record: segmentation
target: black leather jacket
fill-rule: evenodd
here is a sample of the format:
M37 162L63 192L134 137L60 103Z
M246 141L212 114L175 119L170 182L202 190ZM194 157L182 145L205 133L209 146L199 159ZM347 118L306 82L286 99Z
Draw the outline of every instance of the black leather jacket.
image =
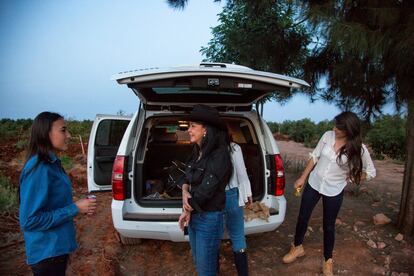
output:
M208 211L222 211L225 206L225 188L228 183L232 170L230 156L225 147L221 147L214 150L207 156L198 161L193 160L189 162L186 167L186 180L190 187L191 198L189 199L189 203L194 210L193 213L198 212L198 213Z

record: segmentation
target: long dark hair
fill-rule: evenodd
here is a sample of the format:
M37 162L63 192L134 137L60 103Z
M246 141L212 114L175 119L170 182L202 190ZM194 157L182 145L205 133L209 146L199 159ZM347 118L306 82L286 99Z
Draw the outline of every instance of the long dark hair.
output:
M340 148L339 154L337 158L337 164L342 165L342 157L344 154L347 158L347 163L349 171L349 177L352 182L358 184L360 183L362 170L362 161L361 156L362 150L362 142L360 121L356 114L352 112L346 111L338 115L334 118L335 126L338 129L345 132L347 139L346 144Z
M53 150L53 146L51 142L49 137L49 133L51 129L54 122L64 117L59 114L51 112L42 112L36 116L33 123L31 127L31 131L30 135L28 148L26 161L29 160L32 156L37 155L38 157L38 163L42 161L46 162L50 162L49 152Z
M226 175L226 182L229 181L232 174L233 168L231 161L231 155L230 157L231 150L230 143L227 130L224 130L211 125L200 122L195 122L202 125L206 128L206 135L202 139L200 147L196 142L194 145L193 152L189 160L196 160L199 156L201 150L202 155L201 160L207 156L214 150L218 148L222 148L226 155L228 160L229 164L223 164L223 165L228 165L230 171Z
M42 112L36 116L31 127L30 134L29 143L27 151L26 162L33 156L37 155L38 157L36 164L29 169L29 173L33 171L41 162L50 162L49 151L53 150L53 146L50 140L49 133L51 129L54 122L64 117L56 113L50 112ZM17 191L19 205L20 203L20 184Z

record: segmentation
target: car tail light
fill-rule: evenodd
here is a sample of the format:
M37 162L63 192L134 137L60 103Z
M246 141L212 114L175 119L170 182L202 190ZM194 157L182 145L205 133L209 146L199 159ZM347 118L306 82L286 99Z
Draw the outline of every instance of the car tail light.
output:
M125 198L125 182L126 178L125 167L126 159L128 159L124 156L117 156L115 160L113 165L112 176L112 184L113 198L116 200L124 200Z
M282 195L284 194L285 182L285 172L282 158L281 158L280 154L276 154L275 156L274 154L275 162L275 186L276 184L275 195L278 196Z

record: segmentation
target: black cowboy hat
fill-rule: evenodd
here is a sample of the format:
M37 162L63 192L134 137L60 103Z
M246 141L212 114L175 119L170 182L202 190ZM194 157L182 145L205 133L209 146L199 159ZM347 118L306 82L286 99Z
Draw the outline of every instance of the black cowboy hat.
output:
M223 130L227 129L226 125L222 121L219 116L218 110L212 107L205 105L204 105L198 104L200 105L195 105L193 109L190 114L185 117L189 121L205 123L205 124L213 126Z

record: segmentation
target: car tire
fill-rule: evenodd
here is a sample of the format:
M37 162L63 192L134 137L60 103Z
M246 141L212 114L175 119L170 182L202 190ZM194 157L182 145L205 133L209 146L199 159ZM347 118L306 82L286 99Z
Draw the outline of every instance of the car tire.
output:
M142 243L142 239L138 238L132 238L126 237L120 234L118 234L120 243L123 245L138 245Z

